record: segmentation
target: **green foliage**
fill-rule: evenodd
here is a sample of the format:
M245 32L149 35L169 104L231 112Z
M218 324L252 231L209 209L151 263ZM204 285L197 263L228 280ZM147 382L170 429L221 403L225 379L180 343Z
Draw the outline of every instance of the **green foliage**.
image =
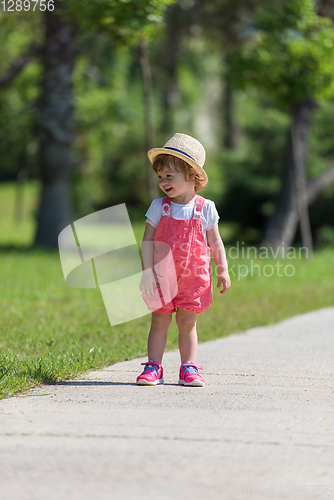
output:
M39 62L35 60L28 64L22 72L14 80L10 85L1 88L0 93L0 172L17 173L18 168L23 167L35 170L37 143L34 134L34 127L37 113L36 102L38 95L38 84L41 74ZM0 77L6 74L14 60L23 54L31 44L40 42L42 37L41 13L16 13L0 13L0 42L1 48Z
M222 171L223 185L220 197L215 200L222 220L227 221L234 225L234 232L230 235L229 242L238 239L259 244L267 218L273 212L280 189L286 150L287 149L291 118L289 114L276 108L276 102L253 89L246 92L238 92L236 96L236 117L238 125L238 139L239 147L237 151L220 152L216 161ZM321 105L315 110L310 123L308 156L307 158L308 182L325 172L331 163L333 156L333 145L331 128L334 118L334 99L326 101L326 105ZM317 247L332 241L327 232L322 232L321 227L333 225L334 215L334 187L330 185L310 206L310 214L315 243Z
M284 157L290 120L287 114L276 109L273 102L264 98L259 92L251 91L247 93L238 93L236 101L236 111L239 128L239 139L240 148L236 151L227 151L220 153L219 160L224 173L224 193L217 204L222 220L232 222L238 226L233 237L247 241L259 243L267 216L273 211L280 184L284 161Z
M42 32L42 16L41 12L37 10L34 12L31 11L27 12L22 11L8 12L3 12L1 8L0 13L0 33L1 47L0 70L0 74L3 75L13 59L23 54L32 42L37 43L41 42Z
M233 63L232 79L236 87L241 88L252 85L265 90L282 106L289 108L294 103L308 99L321 99L330 97L334 92L334 77L332 69L332 63L334 55L334 28L332 20L317 15L314 0L290 0L281 5L273 4L270 9L259 9L255 19L255 28L245 41L244 47L240 53L235 52L232 59Z
M146 157L144 131L143 92L141 76L138 70L136 53L126 48L117 48L109 39L107 35L103 34L95 38L91 45L93 49L89 57L86 55L79 58L75 71L74 80L76 94L76 111L78 135L74 147L75 170L74 181L74 198L77 217L103 207L124 202L130 205L137 204L144 200L148 203L146 184Z
M328 170L329 167L333 165L334 151L333 137L331 132L331 128L334 121L334 98L321 102L321 105L313 111L308 143L308 149L307 168L309 180L321 175ZM313 232L315 236L315 241L318 247L325 245L333 245L333 232L329 229L333 227L334 215L334 184L333 184L324 189L310 207L310 215Z
M36 111L35 104L38 91L36 85L40 72L38 64L32 62L16 80L13 85L3 90L0 94L0 170L12 173L16 172L19 167L27 167L31 170L35 170L35 156L37 149L37 143L33 133L33 129L36 119Z
M317 163L320 167L320 161L325 162L327 167L328 159L334 158L334 143L333 139L332 128L334 121L334 98L321 101L323 102L312 112L312 124L309 136L308 146L310 154L313 156L317 156L318 161ZM318 169L312 162L310 165L310 174L315 175L324 170L324 168Z
M176 0L103 0L99 1L81 0L79 4L76 0L60 0L66 6L66 12L64 13L67 17L76 19L84 31L90 31L94 33L98 33L102 30L106 30L111 37L119 42L128 44L138 41L139 37L148 34L152 31L152 23L162 23L165 7Z

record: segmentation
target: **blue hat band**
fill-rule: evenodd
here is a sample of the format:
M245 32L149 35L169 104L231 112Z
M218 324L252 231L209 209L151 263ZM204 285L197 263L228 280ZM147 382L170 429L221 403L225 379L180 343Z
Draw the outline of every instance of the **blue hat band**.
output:
M164 147L164 149L167 149L175 151L180 153L186 156L191 159L197 163L195 159L193 158L188 154L183 151L176 148L170 147Z

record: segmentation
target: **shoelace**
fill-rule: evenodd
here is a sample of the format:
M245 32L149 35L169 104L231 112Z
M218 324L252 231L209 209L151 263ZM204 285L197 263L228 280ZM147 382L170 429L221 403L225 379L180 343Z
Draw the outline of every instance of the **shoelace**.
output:
M158 375L158 366L149 362L145 363L142 363L142 365L145 365L144 372L145 373L151 373L153 369Z
M198 374L198 369L202 369L204 368L194 365L185 365L187 366L183 367L183 373L194 373Z

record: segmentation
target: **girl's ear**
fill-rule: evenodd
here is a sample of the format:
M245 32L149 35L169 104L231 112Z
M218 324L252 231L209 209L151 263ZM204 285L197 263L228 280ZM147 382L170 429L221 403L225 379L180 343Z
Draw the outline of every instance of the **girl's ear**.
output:
M193 169L192 169L188 171L188 180L190 181L194 181L196 177L196 171Z

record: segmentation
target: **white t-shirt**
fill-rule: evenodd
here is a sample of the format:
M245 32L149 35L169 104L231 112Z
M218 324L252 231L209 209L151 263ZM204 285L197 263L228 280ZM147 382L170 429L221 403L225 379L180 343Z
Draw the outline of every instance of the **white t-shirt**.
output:
M207 243L206 235L206 231L212 229L218 222L220 217L219 216L217 210L213 201L205 199L205 201L201 215L202 227L205 240ZM185 205L178 204L171 201L171 216L176 219L183 220L192 218L193 214L195 198L193 203L189 203ZM151 205L145 215L149 224L156 228L160 220L162 212L162 203L163 197L152 201Z

